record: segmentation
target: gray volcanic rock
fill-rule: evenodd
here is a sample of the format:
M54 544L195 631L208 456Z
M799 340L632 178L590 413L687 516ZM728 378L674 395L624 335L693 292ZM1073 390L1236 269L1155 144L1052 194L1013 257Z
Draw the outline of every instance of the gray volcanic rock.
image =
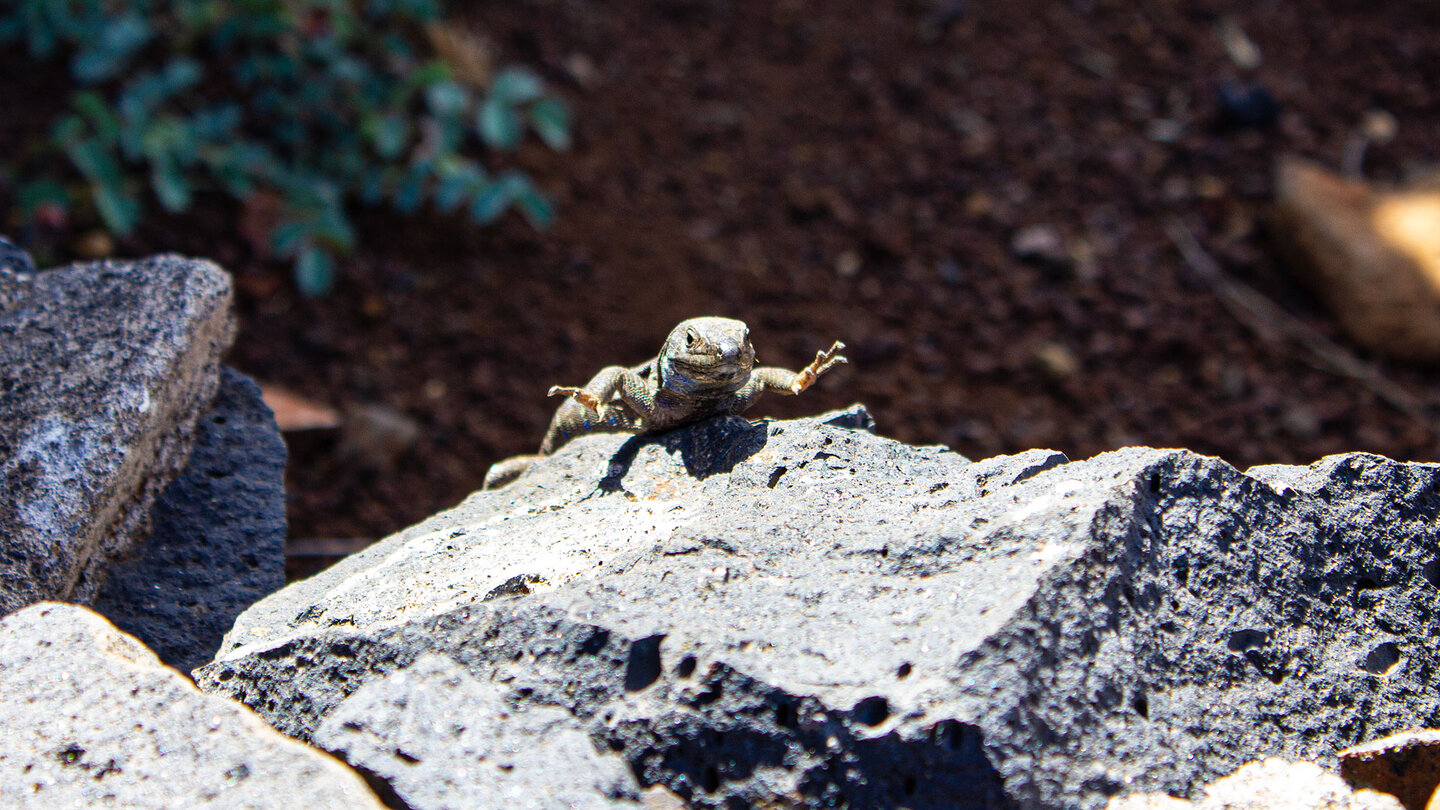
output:
M457 663L439 655L427 654L407 668L370 682L339 705L314 734L314 742L389 785L407 809L420 810L544 807L590 810L640 807L640 789L624 760L611 752L599 752L579 720L565 709L514 700L500 682L482 682Z
M114 807L163 809L204 807L339 810L382 810L382 806L360 777L326 755L275 732L244 706L197 691L181 674L164 666L141 644L84 607L43 602L0 619L0 802L4 807L41 809Z
M520 670L515 700L562 707L588 721L591 735L627 759L643 786L660 782L695 806L1098 808L1121 789L1185 794L1257 756L1280 755L1334 765L1333 752L1364 738L1415 725L1436 715L1437 549L1440 467L1359 455L1330 458L1310 468L1262 468L1247 476L1221 461L1178 450L1126 449L1075 463L1047 450L974 462L943 448L913 447L871 435L863 408L817 418L756 423L724 417L655 437L591 436L571 443L507 488L484 492L258 604L239 618L217 661L195 673L203 688L234 694L287 733L307 738L355 690L436 651L482 681Z
M198 422L189 464L159 497L152 512L152 535L134 549L134 557L113 563L92 607L152 649L168 665L185 672L210 661L237 616L250 605L284 585L285 498L283 476L287 450L257 385L235 370L223 368L220 387L208 412Z
M0 538L0 613L46 598L85 602L93 597L107 561L122 554L143 535L153 498L186 462L194 422L208 406L216 389L219 355L229 344L234 333L229 276L213 264L168 255L133 262L75 265L30 276L11 276L7 307L0 309Z

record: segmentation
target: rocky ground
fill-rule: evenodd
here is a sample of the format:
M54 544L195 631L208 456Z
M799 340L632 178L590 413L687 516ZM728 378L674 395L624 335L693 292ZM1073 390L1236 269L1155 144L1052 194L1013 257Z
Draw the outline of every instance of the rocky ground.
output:
M1365 151L1364 171L1384 181L1439 156L1440 7L1428 2L1310 4L1057 2L772 3L677 2L597 4L534 0L466 10L466 24L490 37L502 57L536 65L574 107L578 142L569 155L529 149L517 157L560 202L560 224L541 235L515 220L482 232L455 221L364 216L366 240L328 299L300 300L282 268L260 261L237 232L236 212L216 202L183 219L157 221L119 249L134 255L174 249L214 258L237 273L242 330L231 361L245 372L337 406L376 404L414 419L419 432L376 457L334 435L291 437L290 522L295 537L380 536L454 503L475 488L491 460L534 448L548 419L547 384L580 382L601 365L646 359L672 324L695 313L727 314L751 321L764 361L797 364L837 337L849 342L853 365L798 401L767 401L764 410L786 416L864 401L888 436L949 445L973 458L1049 446L1078 459L1128 444L1187 447L1245 464L1311 461L1327 453L1362 449L1402 459L1436 459L1437 436L1363 389L1315 368L1306 352L1260 338L1234 319L1175 249L1164 224L1177 216L1229 273L1252 284L1310 325L1336 336L1328 316L1290 282L1267 252L1263 223L1276 157L1293 150L1336 168L1368 111L1383 110L1397 122L1395 138ZM1411 392L1428 398L1436 372L1380 361L1383 372ZM22 81L0 89L8 109L46 104L45 87ZM1279 105L1274 119L1242 96L1259 87ZM0 123L0 148L15 148L24 127ZM55 237L62 254L77 234Z

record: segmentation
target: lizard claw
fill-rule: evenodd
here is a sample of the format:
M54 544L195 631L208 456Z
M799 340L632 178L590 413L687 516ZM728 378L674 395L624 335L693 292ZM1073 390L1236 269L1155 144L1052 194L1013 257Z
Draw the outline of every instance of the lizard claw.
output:
M836 340L829 349L817 351L815 359L807 366L798 373L791 387L793 393L798 394L807 389L821 375L836 365L849 363L847 359L838 353L846 347L844 343Z
M601 404L599 400L583 388L563 386L553 386L549 389L548 396L565 395L590 411L599 414Z

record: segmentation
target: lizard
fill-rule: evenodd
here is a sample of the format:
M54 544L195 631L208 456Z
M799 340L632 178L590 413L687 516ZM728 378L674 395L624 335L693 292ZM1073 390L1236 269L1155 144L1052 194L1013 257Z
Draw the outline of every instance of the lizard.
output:
M483 489L497 489L519 476L537 459L550 455L576 436L602 432L659 433L714 416L743 414L766 390L796 396L834 366L848 362L840 353L846 345L836 340L829 349L818 351L813 361L799 372L777 367L755 367L756 357L748 326L741 320L719 317L701 317L684 320L670 332L657 356L635 367L610 366L599 371L584 387L552 386L547 395L567 397L555 413L537 454L517 456L494 464L485 477Z

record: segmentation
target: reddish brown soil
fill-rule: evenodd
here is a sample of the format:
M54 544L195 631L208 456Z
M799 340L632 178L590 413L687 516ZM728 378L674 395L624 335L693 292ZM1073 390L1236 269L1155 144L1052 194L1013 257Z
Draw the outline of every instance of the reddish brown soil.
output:
M1308 462L1328 453L1363 449L1403 459L1440 459L1436 436L1356 385L1315 369L1301 350L1260 339L1235 320L1176 251L1163 226L1178 216L1225 268L1316 328L1339 338L1330 321L1268 255L1262 226L1276 156L1293 150L1334 166L1365 111L1380 107L1398 119L1398 137L1367 152L1366 173L1386 181L1440 156L1440 7L1432 2L910 2L530 2L477 5L466 22L491 37L506 60L536 65L573 104L577 144L569 155L529 147L516 158L559 200L560 223L539 235L515 218L487 231L448 219L400 221L384 213L362 214L365 243L330 297L309 302L296 295L284 269L261 262L244 246L226 206L151 228L124 251L176 250L213 256L238 274L243 331L230 360L247 373L340 406L377 402L418 419L422 435L391 469L355 460L334 436L292 436L291 523L293 537L378 537L453 504L477 486L491 461L536 447L554 404L543 396L550 383L581 383L602 365L645 360L676 321L695 314L724 314L748 320L765 363L799 366L835 338L848 342L851 363L796 400L769 398L756 411L787 417L863 401L886 436L947 445L973 458L1043 446L1080 458L1128 444L1188 447L1235 463ZM1223 128L1216 91L1226 81L1264 84L1283 108L1272 128ZM1010 244L1020 228L1048 224L1081 260L1020 258ZM1244 72L1227 56L1215 31L1228 16L1259 46L1264 64ZM1440 373L1378 361L1386 376L1428 399ZM1174 143L1155 140L1160 118L1183 124Z

